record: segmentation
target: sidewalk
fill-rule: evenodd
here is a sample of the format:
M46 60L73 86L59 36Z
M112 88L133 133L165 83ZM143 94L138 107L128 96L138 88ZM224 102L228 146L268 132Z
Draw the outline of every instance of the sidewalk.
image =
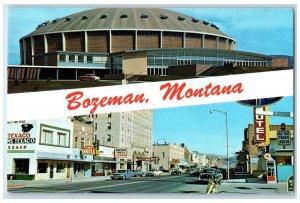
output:
M245 173L236 173L236 175L232 177L228 180L227 181L229 183L255 183L266 184L266 181L263 180L259 178L253 176L253 175ZM225 179L224 182L226 182L226 181Z
M66 183L82 182L95 181L102 181L109 180L110 178L110 176L95 176L97 177L81 178L73 178L72 180L70 179L58 179L40 180L7 180L7 188L18 188L39 186L48 186Z

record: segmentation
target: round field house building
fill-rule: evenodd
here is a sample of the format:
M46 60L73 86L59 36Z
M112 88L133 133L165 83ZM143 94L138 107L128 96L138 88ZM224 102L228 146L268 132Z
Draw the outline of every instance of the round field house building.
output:
M272 57L264 55L239 51L235 51L236 40L221 31L217 25L179 13L169 10L154 8L97 8L50 20L39 24L34 31L20 39L21 65L17 68L9 67L8 78L47 79L45 78L77 80L82 74L95 74L103 78L120 79L132 75L167 75L171 74L188 75L196 75L207 70L213 66L223 66L227 64L232 64L238 66L269 67L274 66L274 61ZM277 66L285 66L285 62L277 61Z

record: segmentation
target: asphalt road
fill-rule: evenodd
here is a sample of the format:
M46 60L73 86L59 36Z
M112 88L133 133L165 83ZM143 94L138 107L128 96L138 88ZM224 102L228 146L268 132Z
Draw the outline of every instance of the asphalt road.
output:
M141 177L131 178L131 180L107 180L103 181L81 182L72 182L46 186L34 186L22 188L9 188L7 192L20 193L28 193L32 192L37 193L41 192L46 193L107 193L128 194L136 193L145 194L158 193L162 194L167 193L174 193L185 194L189 193L198 194L204 194L208 185L204 184L199 184L197 181L197 177L191 177L187 175L175 176L166 175L168 176L148 177ZM218 187L220 194L238 195L243 194L262 194L266 195L281 194L286 194L286 186L282 184L276 184L272 185L257 183L241 183L237 182L233 183L226 183L224 182Z

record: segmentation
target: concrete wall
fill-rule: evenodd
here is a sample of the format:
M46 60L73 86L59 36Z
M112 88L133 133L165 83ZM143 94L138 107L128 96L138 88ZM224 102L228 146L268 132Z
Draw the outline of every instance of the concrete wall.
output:
M146 52L138 52L134 53L124 53L123 56L123 72L126 76L126 74L141 75L147 75L147 59Z
M205 35L204 46L204 48L217 48L217 38L214 36Z

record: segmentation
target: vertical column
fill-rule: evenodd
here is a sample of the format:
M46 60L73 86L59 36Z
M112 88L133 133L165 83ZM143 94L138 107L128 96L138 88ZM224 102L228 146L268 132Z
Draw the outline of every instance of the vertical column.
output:
M160 48L163 48L163 32L161 30L160 35Z
M58 80L59 76L59 68L57 68L56 71L56 80Z
M44 33L44 50L45 48L44 52L47 53L48 53L48 43L46 35Z
M228 47L229 39L226 39L225 49L228 50L229 46Z
M25 65L26 63L27 65L26 56L26 45L24 37L22 41L23 45L23 55L24 61L23 59Z
M110 29L109 32L109 53L112 53L112 34Z
M137 45L137 30L135 30L135 43L134 48L136 51L138 46Z
M203 34L202 37L202 43L201 48L205 48L204 42L205 40L205 34Z
M62 47L63 51L66 51L66 46L65 33L62 32Z
M183 42L183 48L185 48L186 47L185 43L186 45L186 32L184 32L183 35L183 40L182 38Z
M219 47L219 36L217 36L216 41L216 49L220 48Z
M75 80L77 80L78 74L78 70L76 68L75 70Z
M85 31L84 34L85 46L84 44L85 47L84 48L85 52L88 52L88 40L87 31Z
M34 65L34 46L35 46L33 37L31 37L31 51L32 61L32 65Z

